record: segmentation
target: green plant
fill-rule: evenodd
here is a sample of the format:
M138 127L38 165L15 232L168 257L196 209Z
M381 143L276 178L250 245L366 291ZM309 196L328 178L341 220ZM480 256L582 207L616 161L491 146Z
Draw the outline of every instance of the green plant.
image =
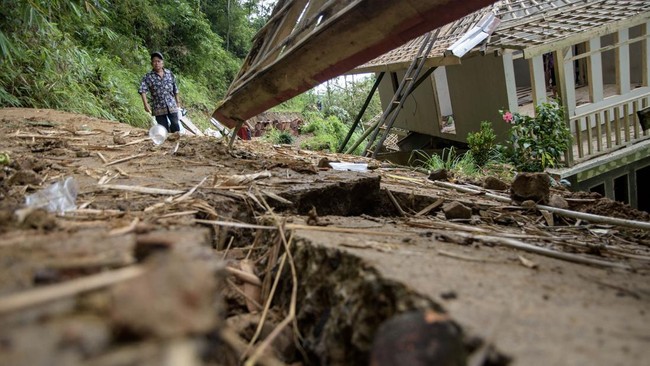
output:
M433 171L442 169L454 172L464 176L473 176L479 173L479 171L474 157L471 151L468 151L462 154L457 154L455 149L452 147L450 148L445 148L440 155L436 154L430 155L423 151L417 150L413 152L410 159L410 163L423 166L425 169ZM418 156L418 158L413 159L414 156Z
M541 104L536 107L535 117L508 112L502 112L504 121L512 125L510 137L505 152L509 159L519 171L543 171L546 167L557 167L562 155L571 145L572 138L571 133L564 119L563 110L555 100Z
M492 127L491 123L487 121L483 121L478 132L468 134L467 139L468 144L476 163L480 167L485 166L494 150L496 145L495 146L496 135Z
M295 139L293 135L286 131L281 131L275 128L273 128L264 134L263 139L273 144L292 144Z

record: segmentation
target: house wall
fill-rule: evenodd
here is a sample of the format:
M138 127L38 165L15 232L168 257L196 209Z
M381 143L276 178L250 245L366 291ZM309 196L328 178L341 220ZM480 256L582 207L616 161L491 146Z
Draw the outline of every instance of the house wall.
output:
M440 129L440 109L435 86L435 75L424 82L409 96L393 126L399 128L430 135L442 137L450 140L465 142L468 133L478 131L480 127L480 122L485 120L492 121L495 132L498 140L503 141L508 135L509 126L504 122L498 110L508 110L508 97L506 89L506 80L503 57L491 55L464 58L462 65L445 66L449 93L456 130L456 134L441 134ZM384 110L390 104L396 88L390 78L384 78L379 87L380 97ZM404 76L405 71L401 71L397 73L398 84Z
M480 122L485 120L493 122L493 127L499 141L506 139L509 127L502 119L498 109L508 110L508 99L506 79L503 57L491 55L464 58L462 65L447 66L447 74L456 128L456 136L465 141L468 133L479 131Z
M394 127L430 135L439 136L439 115L437 103L434 94L432 77L422 83L418 87L406 100L393 126ZM380 99L384 110L388 107L398 86L393 86L393 82L390 77L382 79L379 87ZM406 70L396 72L397 76L397 85L404 77Z

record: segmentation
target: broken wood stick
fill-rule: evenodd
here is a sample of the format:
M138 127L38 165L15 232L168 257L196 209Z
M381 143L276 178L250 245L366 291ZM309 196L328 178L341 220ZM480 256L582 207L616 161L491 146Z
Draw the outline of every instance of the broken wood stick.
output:
M229 273L234 275L243 281L247 282L254 285L259 286L261 287L262 283L260 279L256 276L253 274L251 274L242 270L231 267L226 267L226 271Z
M148 155L150 154L142 153L134 155L124 158L113 161L105 164L105 166L109 166L117 164L124 162L141 157L143 157Z
M407 216L406 212L404 211L392 193L389 189L385 189L385 190L387 193L389 198L402 217Z
M349 228L331 227L314 226L308 225L290 224L286 224L286 228L290 230L304 230L340 233L361 234L365 235L382 236L406 236L411 235L411 233L401 232L389 232L375 231L360 229Z
M431 211L442 205L445 201L443 198L440 198L417 213L414 215L417 217L428 214Z
M122 235L127 234L135 230L140 220L136 216L128 226L111 230L108 234L108 236L118 236Z
M177 195L185 193L181 190L174 190L166 189L154 188L139 186L117 185L110 185L106 184L104 185L100 185L99 187L106 190L116 190L147 194L166 195Z
M88 276L66 282L25 291L12 295L5 296L0 298L0 315L27 308L56 300L65 298L112 285L140 276L146 271L142 266L132 266L121 269Z
M233 227L253 229L272 230L277 230L277 227L273 226L267 226L251 224L234 222L223 221L211 220L195 219L194 222L212 225L228 227Z

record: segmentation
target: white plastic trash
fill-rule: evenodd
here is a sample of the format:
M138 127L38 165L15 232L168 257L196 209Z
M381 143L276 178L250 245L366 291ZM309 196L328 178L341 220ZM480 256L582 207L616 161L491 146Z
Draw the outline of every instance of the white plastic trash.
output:
M157 124L149 129L149 136L154 143L156 145L160 145L166 140L167 136L167 132L166 128L161 125Z
M76 200L78 192L78 187L77 183L73 177L67 177L65 180L56 182L45 188L26 197L26 204L28 207L39 208L43 208L50 212L61 213L74 210L76 209Z

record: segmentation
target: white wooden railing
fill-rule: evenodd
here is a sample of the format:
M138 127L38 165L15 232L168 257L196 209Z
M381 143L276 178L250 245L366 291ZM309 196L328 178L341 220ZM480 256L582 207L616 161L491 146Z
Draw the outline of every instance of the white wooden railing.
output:
M573 136L573 152L565 157L567 164L571 165L640 141L650 137L650 130L643 131L637 115L638 111L647 108L650 104L650 92L642 95L638 95L601 108L582 113L570 118L569 122Z

